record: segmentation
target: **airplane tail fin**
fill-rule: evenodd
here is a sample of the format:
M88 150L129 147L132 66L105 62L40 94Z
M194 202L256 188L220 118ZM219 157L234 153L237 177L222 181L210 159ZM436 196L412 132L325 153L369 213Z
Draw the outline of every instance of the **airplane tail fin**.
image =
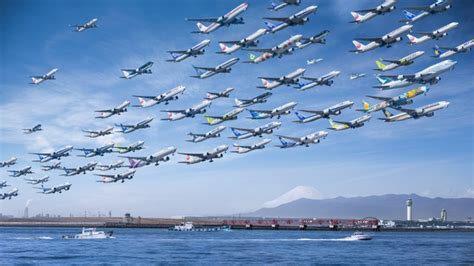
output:
M265 22L265 24L270 31L276 26L274 24L269 22Z
M211 118L213 117L206 116L207 123L210 125L214 124L212 123L217 119Z
M268 88L268 87L270 83L268 80L262 78L261 81L264 88Z
M41 80L41 79L33 77L31 77L32 81L32 84L39 84Z
M219 43L219 46L221 50L223 53L227 53L229 51L229 47L222 43Z
M383 109L382 110L384 114L387 119L391 118L393 115L393 114L388 111L389 110Z
M377 66L378 70L382 70L384 69L386 65L382 63L382 59L379 59L375 61L375 62Z
M287 146L288 145L288 141L286 141L283 137L279 136L279 139L283 146Z
M201 23L199 22L196 23L196 24L200 32L204 32L209 28L207 27Z
M251 113L251 117L252 119L256 119L260 118L260 113L257 112L252 110L249 110L250 115Z
M236 137L238 137L242 135L239 131L233 128L230 128L233 133Z
M391 79L387 77L383 77L379 75L376 75L376 78L380 84L384 84L390 81Z
M142 106L143 107L146 102L146 100L140 97L138 98L140 106Z
M300 121L302 121L307 118L298 112L296 111L295 110L295 114Z
M240 106L244 103L242 101L236 98L234 100L236 106Z
M253 62L253 60L254 62L257 57L255 54L249 53L249 60Z
M441 54L441 51L438 45L435 45L433 49L434 50L434 54L433 58L434 57L438 58Z
M329 117L329 122L332 129L336 129L338 125L336 122L335 122L330 118Z
M356 12L352 11L351 14L353 17L355 22L359 22L361 18L361 14L360 14Z
M406 10L403 10L403 12L407 20L407 21L411 21L416 15L415 14L410 12Z
M408 34L407 35L408 40L409 38L409 43L412 44L416 44L418 42L418 38L412 35Z
M362 103L363 107L364 108L360 109L355 110L358 111L367 112L370 108L370 104L367 102L363 100Z
M365 45L355 40L352 41L352 42L354 46L355 46L357 50L360 50L364 48L365 46Z

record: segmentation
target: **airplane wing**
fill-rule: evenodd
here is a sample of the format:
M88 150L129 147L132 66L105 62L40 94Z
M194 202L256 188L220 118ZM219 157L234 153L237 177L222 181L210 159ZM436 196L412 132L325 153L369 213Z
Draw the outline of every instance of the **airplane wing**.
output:
M457 48L453 47L438 47L441 49L455 51L457 51Z
M219 18L186 18L187 21L191 21L206 22L217 22Z
M38 155L42 155L49 156L52 154L50 153L31 153L29 154Z
M186 54L189 52L186 50L176 50L172 51L166 51L169 53L177 53L182 54Z
M94 174L94 175L102 177L115 179L115 175L111 175L101 174Z
M118 156L120 157L130 159L138 160L143 161L147 161L147 157L141 156Z
M133 97L137 97L147 99L153 99L156 97L154 96L144 96L136 95L132 95Z
M320 78L305 77L301 77L302 79L318 82L320 82Z
M232 128L236 130L248 132L252 132L254 130L252 129L245 128L231 127Z
M431 32L417 32L417 34L431 36L433 36L433 33Z
M215 68L207 67L200 67L192 66L196 69L199 69L207 71L216 71Z
M406 7L403 9L415 10L419 10L426 11L428 12L432 10L428 7L430 6L415 6L413 7Z
M362 41L379 42L383 39L379 38L356 38L353 40Z
M207 135L203 134L190 133L187 135L198 137L204 137Z
M399 64L400 62L400 60L389 60L385 59L381 61L383 61L386 62Z
M392 99L389 97L373 96L368 95L365 97L367 97L383 101L388 101Z
M238 44L241 42L239 41L219 41L219 43L228 44Z
M288 18L286 17L264 17L263 19L271 20L276 21L283 22L287 22L288 20Z
M81 130L85 133L89 133L96 134L100 133L98 131L86 130Z
M202 153L183 153L179 152L178 154L191 156L200 158L204 158L206 156Z
M235 147L246 149L250 149L253 147L249 146L236 144L233 144L234 148Z
M261 48L244 48L243 50L249 51L260 52L264 53L267 52L272 52L272 49L268 48L267 49Z
M110 113L114 111L111 110L109 109L107 110L96 110L93 112L101 112L102 113L106 112Z
M176 113L186 113L186 110L161 110L161 112L165 112Z
M272 110L250 110L258 113L261 113L268 114L272 112Z
M334 123L341 124L348 126L351 126L351 123L350 122L340 121L333 121Z
M324 113L324 112L316 110L299 110L303 112L318 114L321 115L325 114Z
M396 107L398 108L394 108L402 112L404 112L410 115L413 115L411 114L416 113L416 110L412 109L400 108L402 107Z
M375 9L364 9L360 10L356 10L352 12L363 13L370 12L374 12L377 10Z
M225 119L221 116L212 116L207 115L204 117L208 118L217 119Z
M121 69L121 71L133 72L136 70L134 69Z
M285 136L281 135L276 135L276 136L289 140L296 142L299 142L300 140L300 138L296 137Z
M269 77L257 77L260 79L265 79L271 81L279 81L280 79L281 78Z

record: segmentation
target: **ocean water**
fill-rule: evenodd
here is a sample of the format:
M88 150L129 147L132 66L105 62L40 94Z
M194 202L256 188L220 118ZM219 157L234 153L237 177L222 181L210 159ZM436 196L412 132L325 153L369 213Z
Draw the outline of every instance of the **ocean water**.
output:
M474 233L458 232L370 232L374 238L369 241L351 241L343 240L350 232L295 231L235 230L228 232L171 232L161 229L113 229L115 238L98 240L63 240L60 236L79 233L82 228L10 228L0 227L0 264L19 264L23 263L56 264L108 263L113 264L163 263L182 264L316 264L444 264L474 264Z

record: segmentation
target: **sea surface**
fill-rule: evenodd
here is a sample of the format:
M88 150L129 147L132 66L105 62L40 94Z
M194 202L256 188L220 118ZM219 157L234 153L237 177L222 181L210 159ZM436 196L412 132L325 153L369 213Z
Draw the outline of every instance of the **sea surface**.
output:
M369 232L374 236L372 241L348 241L343 239L351 232L301 231L234 230L227 232L172 232L162 229L113 229L115 238L96 240L64 240L61 236L79 233L82 228L10 228L0 227L0 264L21 264L25 263L46 264L85 264L98 263L121 264L157 263L170 264L203 264L207 265L226 264L388 264L474 264L474 233L462 232Z

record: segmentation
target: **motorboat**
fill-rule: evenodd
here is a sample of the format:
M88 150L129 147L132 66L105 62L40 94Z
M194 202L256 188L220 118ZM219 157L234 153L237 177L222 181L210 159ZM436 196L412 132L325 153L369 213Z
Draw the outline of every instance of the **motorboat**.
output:
M352 235L345 238L343 239L348 240L371 240L372 238L372 236L365 234L359 231L357 231L352 234Z
M100 231L96 231L96 228L82 228L82 232L80 234L72 235L65 235L64 234L63 239L100 239L113 238L112 233L113 235L113 231L106 231L108 232Z

